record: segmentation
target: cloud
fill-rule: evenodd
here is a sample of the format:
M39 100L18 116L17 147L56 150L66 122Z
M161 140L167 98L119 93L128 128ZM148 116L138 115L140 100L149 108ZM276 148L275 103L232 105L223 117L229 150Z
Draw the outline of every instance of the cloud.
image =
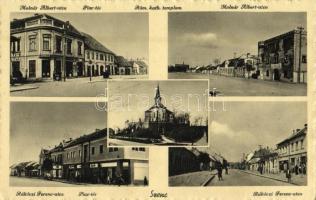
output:
M219 39L215 33L210 33L185 33L182 37L183 42L184 42L189 45L201 47L214 49L218 48Z
M244 130L234 130L227 124L223 124L216 121L212 121L211 126L211 134L215 137L219 137L224 136L222 137L227 137L234 140L246 140L249 142L257 142L257 137L256 139L255 135L248 131Z

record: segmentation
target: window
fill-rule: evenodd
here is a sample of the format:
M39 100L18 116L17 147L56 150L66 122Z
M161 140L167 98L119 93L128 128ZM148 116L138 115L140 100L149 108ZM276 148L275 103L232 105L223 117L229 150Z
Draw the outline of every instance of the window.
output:
M72 54L72 49L71 51L72 44L72 40L71 39L67 39L67 54Z
M78 40L78 55L82 55L82 42L79 42Z
M294 149L294 143L292 143L291 146L291 150L293 153Z
M29 39L29 51L35 51L36 49L36 36L34 35L35 36L30 36Z
M94 59L94 52L91 52L91 58Z
M44 34L43 37L43 50L50 50L50 45L51 35L47 34Z
M295 144L295 149L297 152L298 148L298 140Z
M79 156L81 159L81 150L79 150Z
M139 151L141 151L145 152L145 148L141 147L140 149L139 147Z
M95 153L95 147L92 147L91 150L91 155L94 155Z
M109 56L110 55L106 54L106 61L109 61Z
M119 151L118 150L118 148L109 148L109 152Z
M90 53L91 52L87 51L87 59L90 59Z
M303 138L300 142L301 142L301 149L304 149L304 142L303 144L304 140Z
M100 54L100 60L104 60L104 55L102 54Z
M69 159L69 153L67 153L67 159Z
M36 77L36 61L34 60L29 60L29 77L32 78Z
M96 60L98 60L98 53L96 53Z
M62 51L62 37L61 36L57 36L55 37L56 41L56 52L59 53Z
M101 154L103 153L103 145L100 145L99 148L100 155Z
M16 52L20 52L20 40L18 39L19 40L12 41L11 44L11 50L14 54Z
M302 55L302 63L307 63L307 59L306 55Z

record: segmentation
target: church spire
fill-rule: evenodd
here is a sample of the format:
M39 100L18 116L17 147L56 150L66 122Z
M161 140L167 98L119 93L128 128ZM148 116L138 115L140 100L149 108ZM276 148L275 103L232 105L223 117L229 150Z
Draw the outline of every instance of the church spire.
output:
M161 99L159 85L158 83L156 90L155 99L154 97L155 101L155 105L159 106L161 103Z

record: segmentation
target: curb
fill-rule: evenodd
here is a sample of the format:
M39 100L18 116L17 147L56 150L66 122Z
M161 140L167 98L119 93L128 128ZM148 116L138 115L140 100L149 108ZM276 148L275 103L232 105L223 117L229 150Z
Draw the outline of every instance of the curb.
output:
M203 183L202 182L202 186L205 186L209 183L215 178L216 174L212 174L212 176L207 180Z
M37 86L33 86L35 87L26 87L22 88L10 89L10 92L15 92L19 91L30 90L40 88Z
M287 181L280 179L266 176L258 174L256 174L254 173L241 170L239 170L239 171L253 175L266 178L271 179L282 182L287 183L298 186L301 186L297 184L292 182L290 183Z

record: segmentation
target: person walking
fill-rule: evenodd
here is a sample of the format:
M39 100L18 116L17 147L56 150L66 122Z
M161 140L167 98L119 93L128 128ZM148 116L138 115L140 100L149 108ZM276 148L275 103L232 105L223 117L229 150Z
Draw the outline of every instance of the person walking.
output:
M288 168L286 171L286 177L288 181L288 183L291 183L291 170Z
M146 176L144 178L144 186L147 186L148 184L148 180Z
M219 181L223 180L222 175L222 164L219 162L217 166L218 175L218 179Z

